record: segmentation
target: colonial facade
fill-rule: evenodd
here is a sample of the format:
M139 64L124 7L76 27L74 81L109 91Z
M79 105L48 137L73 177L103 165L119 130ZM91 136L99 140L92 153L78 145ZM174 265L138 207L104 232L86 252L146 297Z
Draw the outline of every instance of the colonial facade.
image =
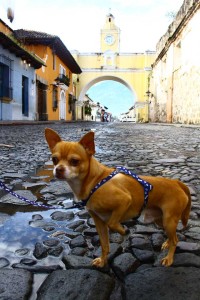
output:
M41 59L25 49L14 36L13 30L0 19L0 120L34 120L36 116L36 89L35 82L36 78L35 73L35 69L38 69L46 65Z
M200 62L199 58L200 48L200 37L199 33L200 23L200 0L185 0L171 25L169 27L165 35L161 37L161 38L157 45L156 55L156 59L153 65L153 69L150 78L148 94L149 110L149 120L153 122L183 123L188 124L200 124Z
M106 17L105 23L100 33L100 38L101 52L91 53L80 53L77 51L72 52L75 59L82 70L82 75L75 76L74 80L76 83L76 98L78 99L77 106L77 119L81 119L83 115L82 113L83 101L90 87L101 81L108 80L116 81L123 84L132 92L133 98L134 111L133 113L136 117L137 121L145 122L148 121L148 105L146 93L148 90L148 77L151 71L151 65L154 61L155 57L155 51L147 51L144 53L124 53L120 52L120 29L115 24L114 16L110 13ZM118 98L119 102L125 100ZM115 105L118 105L117 101Z
M59 37L40 32L21 30L13 30L0 19L0 120L75 120L75 86L73 85L72 74L80 74L81 70L71 54L62 42Z
M37 102L37 120L75 120L75 98L72 74L80 74L81 70L71 54L58 36L51 35L43 32L30 31L19 29L21 30L15 30L15 35L31 52L35 53L44 61L46 66L41 68L36 71Z

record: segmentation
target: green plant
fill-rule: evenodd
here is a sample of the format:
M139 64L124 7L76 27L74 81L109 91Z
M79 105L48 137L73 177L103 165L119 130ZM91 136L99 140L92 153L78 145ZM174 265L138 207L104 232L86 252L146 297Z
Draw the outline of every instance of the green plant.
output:
M61 74L54 80L59 84L66 84L64 85L69 86L70 84L70 79L67 75Z
M91 107L88 105L86 106L85 107L85 115L91 115L91 111L92 111Z

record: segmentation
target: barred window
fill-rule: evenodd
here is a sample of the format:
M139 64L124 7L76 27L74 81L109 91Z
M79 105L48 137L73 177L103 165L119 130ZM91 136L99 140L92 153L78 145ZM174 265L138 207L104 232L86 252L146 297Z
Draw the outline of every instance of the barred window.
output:
M0 97L10 97L9 78L9 67L7 65L0 63Z
M52 95L53 97L52 101L52 105L53 109L57 110L55 109L57 109L58 102L57 104L58 95L57 88L55 87L53 87Z

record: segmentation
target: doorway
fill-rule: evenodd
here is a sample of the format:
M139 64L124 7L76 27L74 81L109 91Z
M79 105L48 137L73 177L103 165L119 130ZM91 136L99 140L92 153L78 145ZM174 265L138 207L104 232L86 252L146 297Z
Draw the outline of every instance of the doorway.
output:
M37 88L38 106L38 120L41 121L47 121L48 119L47 109L46 105L47 97L47 86L38 81L37 84Z
M29 115L29 103L28 86L28 78L24 76L22 76L22 115L26 116L27 118Z
M60 120L65 120L66 118L66 98L65 91L63 90L61 90L60 95L60 111L59 109L60 113Z

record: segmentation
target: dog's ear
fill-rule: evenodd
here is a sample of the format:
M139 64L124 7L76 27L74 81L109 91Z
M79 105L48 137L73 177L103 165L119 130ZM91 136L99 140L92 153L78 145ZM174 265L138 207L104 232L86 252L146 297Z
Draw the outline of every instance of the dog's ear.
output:
M85 135L83 136L79 142L85 149L88 154L90 155L94 155L95 153L94 135L94 132L90 131L92 132L89 132Z
M56 132L53 130L49 128L46 128L45 131L45 137L51 151L52 153L53 149L57 143L61 141L61 139L57 132Z

